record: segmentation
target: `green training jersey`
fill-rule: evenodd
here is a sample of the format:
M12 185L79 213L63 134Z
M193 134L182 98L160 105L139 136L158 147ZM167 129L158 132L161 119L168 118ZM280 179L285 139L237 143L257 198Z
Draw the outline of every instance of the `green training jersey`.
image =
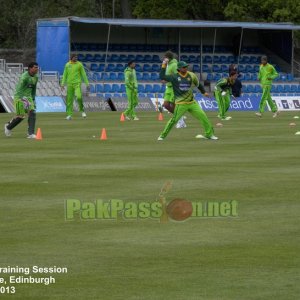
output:
M128 88L133 90L138 88L138 85L136 76L136 72L134 68L127 67L124 71L125 85Z
M197 77L194 73L188 71L185 75L182 75L179 71L175 74L171 75L166 75L166 68L162 67L160 74L160 79L172 83L174 93L175 103L178 104L190 103L194 101L193 88L196 87L200 90L203 95L205 92L204 88L200 83Z
M38 79L38 75L36 74L32 76L26 70L21 76L16 86L16 88L14 96L15 99L21 99L24 97L30 98L33 100L35 100L36 90Z
M234 83L234 81L231 81L230 78L222 78L216 83L215 90L215 91L224 92L222 91L229 92L231 95L232 93L232 86Z
M264 85L271 85L273 80L277 77L278 77L278 74L276 70L271 64L268 63L264 65L262 64L261 63L259 70L258 79L259 79L261 84Z
M65 66L63 74L63 76L61 84L63 86L66 84L78 84L82 82L82 79L87 86L89 84L87 76L83 66L81 62L78 61L76 62L69 61Z
M166 69L166 75L173 75L177 73L177 65L178 61L175 59L171 59L173 60L169 61ZM171 82L167 82L166 86L168 87L172 87L172 83Z

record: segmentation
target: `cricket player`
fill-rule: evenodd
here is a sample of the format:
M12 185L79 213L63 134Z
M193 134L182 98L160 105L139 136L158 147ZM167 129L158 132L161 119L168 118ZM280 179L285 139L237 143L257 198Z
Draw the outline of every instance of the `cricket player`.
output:
M177 74L170 75L166 75L166 71L168 60L166 57L163 61L160 76L161 79L172 83L174 93L175 105L174 113L172 118L168 122L165 127L163 131L158 138L158 141L163 141L167 136L173 127L184 114L187 111L191 113L200 123L204 128L205 132L204 136L202 135L197 135L196 138L203 138L213 140L219 139L214 135L214 131L212 126L204 111L200 108L199 104L195 101L193 93L193 88L196 87L206 96L208 96L203 87L200 83L197 77L194 73L187 71L188 64L183 61L178 62L177 69L178 70Z
M73 113L73 107L74 97L75 95L79 106L80 113L82 113L82 117L86 119L86 114L84 110L82 93L81 88L82 79L87 86L87 90L89 90L89 84L87 76L82 63L78 61L78 58L76 54L72 54L68 63L66 63L64 70L61 85L62 90L66 84L67 86L66 110L67 115L66 119L71 121Z
M175 103L174 98L174 94L172 84L171 82L166 82L166 89L164 95L164 100L163 107L171 113L174 113ZM166 75L172 75L177 74L177 65L178 61L174 58L174 54L170 51L167 51L163 57L169 59L166 70ZM186 124L184 120L184 116L176 123L176 128L185 128Z
M261 64L259 69L258 80L260 81L262 88L262 93L261 100L259 106L259 112L255 112L257 116L261 117L265 109L266 103L266 101L269 105L273 114L273 118L277 117L279 113L278 109L276 105L273 101L271 97L270 91L271 91L272 82L278 75L277 71L275 69L272 65L268 63L268 59L267 56L262 56L261 60Z
M129 120L133 120L138 121L139 119L136 114L135 112L135 108L138 104L138 85L136 75L135 67L135 63L134 61L130 61L129 63L128 61L128 65L124 71L125 83L127 98L128 102L128 106L124 113L126 119Z
M7 137L11 136L11 130L24 120L26 113L28 116L28 131L27 138L31 139L35 139L36 135L34 134L35 130L36 117L35 104L36 89L38 80L38 64L35 62L31 62L28 66L28 71L24 72L21 76L16 86L14 97L14 103L16 112L16 116L9 122L4 126L4 132Z
M228 111L230 104L230 97L232 94L232 88L238 76L238 72L232 71L229 76L228 78L221 78L217 83L215 87L214 95L216 100L218 104L219 113L218 117L222 120L230 120L231 118L230 116L226 116L226 112Z

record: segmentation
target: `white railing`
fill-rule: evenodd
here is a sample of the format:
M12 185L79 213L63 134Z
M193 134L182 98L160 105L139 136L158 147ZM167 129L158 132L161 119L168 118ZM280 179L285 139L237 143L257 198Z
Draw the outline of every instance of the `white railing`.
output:
M9 73L23 73L24 67L22 63L6 63L5 66L5 71Z
M41 80L50 80L59 82L59 77L60 79L59 72L55 71L42 71L41 73L40 71L40 76Z

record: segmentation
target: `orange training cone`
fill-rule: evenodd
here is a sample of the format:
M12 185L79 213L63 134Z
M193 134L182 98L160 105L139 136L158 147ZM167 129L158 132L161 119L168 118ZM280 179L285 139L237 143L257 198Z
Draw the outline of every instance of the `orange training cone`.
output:
M124 122L125 120L124 112L123 114L122 112L120 119L121 122Z
M163 121L163 114L161 113L159 113L158 119L159 121Z
M101 134L100 140L107 140L107 137L106 130L107 129L103 128Z
M42 132L40 128L38 128L36 136L36 140L42 140Z

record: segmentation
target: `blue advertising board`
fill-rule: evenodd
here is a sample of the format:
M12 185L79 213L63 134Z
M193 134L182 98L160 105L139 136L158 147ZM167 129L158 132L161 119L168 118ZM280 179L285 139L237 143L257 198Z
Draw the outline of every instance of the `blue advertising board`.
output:
M48 97L43 97L39 96L35 98L36 106L36 111L39 112L64 112L66 111L66 107L64 101L61 97L56 96Z

